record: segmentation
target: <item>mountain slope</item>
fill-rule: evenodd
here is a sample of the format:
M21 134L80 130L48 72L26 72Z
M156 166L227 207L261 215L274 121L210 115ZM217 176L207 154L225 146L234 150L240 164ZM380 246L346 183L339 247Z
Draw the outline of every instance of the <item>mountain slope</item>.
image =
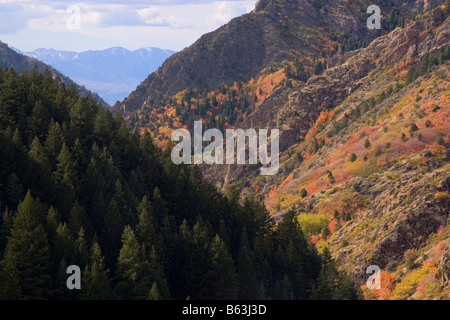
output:
M202 177L198 169L174 165L169 154L155 148L149 135L140 136L131 132L120 115L113 115L89 98L83 98L47 73L34 72L17 74L12 69L0 71L0 300L171 300L219 300L358 299L361 292L345 274L336 270L334 262L328 254L319 255L314 247L310 245L291 215L276 226L263 205L250 198L241 204L236 195L224 196ZM69 266L82 270L80 290L71 290Z
M399 17L416 14L424 10L424 6L435 5L441 1L430 1L426 3L417 0L403 1L377 1L355 0L351 1L335 0L331 1L315 0L276 1L272 0L261 0L252 12L237 18L215 31L204 35L194 44L169 58L156 72L152 74L124 101L115 105L113 109L118 110L125 114L143 107L150 108L162 106L170 97L187 88L195 88L200 90L217 88L222 85L229 85L236 81L247 81L260 74L262 70L270 66L277 68L282 61L312 55L318 57L330 50L334 42L330 39L335 39L347 50L355 49L368 42L380 33L376 30L368 30L366 26L367 8L372 4L379 4L384 13L388 11L390 19L382 28L390 30L399 21Z
M23 71L30 71L36 66L39 72L43 73L47 68L53 76L58 76L66 85L68 88L71 84L75 84L81 95L84 96L91 95L95 101L101 103L105 108L109 105L97 94L88 90L84 87L77 84L71 79L60 72L54 68L38 60L17 52L17 51L7 46L7 44L0 42L0 66L4 69L12 67L17 73L21 73Z
M120 47L115 47L106 50L88 51L79 53L70 51L63 51L51 49L38 49L31 52L24 52L25 55L32 57L52 66L66 75L78 83L98 93L111 105L129 95L147 76L158 68L169 57L175 52L156 48L142 48L134 51L130 51Z
M342 57L343 62L326 70L320 75L311 77L307 82L291 89L285 87L280 88L267 97L259 106L242 121L235 123L236 127L247 128L277 128L281 130L281 147L286 149L311 135L311 131L318 128L311 128L322 113L339 107L342 102L352 98L352 93L361 89L363 85L367 86L367 81L383 71L383 68L389 68L403 62L404 66L418 65L425 54L435 53L449 45L449 32L447 28L448 24L440 10L434 12L434 16L430 15L417 21L402 29L397 29L388 35L375 40L367 47L358 51L349 52ZM228 172L227 180L234 182L243 176L239 172L246 169L236 166L231 168L225 167L223 172ZM377 82L365 88L370 93L379 90ZM364 98L358 97L359 101Z
M377 299L423 299L446 298L450 293L448 278L450 190L450 133L448 124L450 120L449 80L450 70L450 19L448 14L438 9L421 17L403 29L397 29L388 35L375 40L366 48L347 54L345 62L327 70L320 76L311 78L306 85L273 93L245 123L237 126L284 127L284 148L279 175L271 178L258 177L257 173L239 168L205 169L210 179L226 174L225 181L240 189L242 194L258 196L264 199L267 207L275 215L294 209L303 225L319 248L328 246L339 264L363 285L367 279L366 269L372 264L382 268L383 290L365 290L366 298Z
M277 176L261 177L257 166L206 166L202 168L208 179L224 190L236 189L242 197L251 196L263 200L273 216L280 219L288 212L294 210L302 227L319 249L328 247L340 266L363 286L368 277L365 270L373 264L382 269L383 287L381 291L364 289L367 299L444 299L450 294L448 265L450 248L449 243L449 171L450 150L449 113L450 3L446 1L407 1L390 3L399 5L398 13L407 13L410 17L392 24L381 35L359 50L329 50L320 58L299 54L284 61L277 66L264 68L261 73L246 81L236 78L226 85L207 90L183 88L159 104L153 104L154 95L143 85L122 104L131 124L139 124L141 131L151 131L159 142L169 138L174 128L190 128L193 120L202 120L210 127L225 128L277 128L281 130L281 167ZM162 74L156 72L145 82L150 88L163 78ZM137 113L127 112L127 102L140 100ZM385 15L383 24L395 19L394 15ZM327 64L325 68L316 68L319 62ZM363 2L349 1L347 7ZM320 2L301 1L303 5ZM338 41L342 49L347 41ZM227 72L219 67L213 72ZM159 70L171 70L167 65Z
M332 21L320 18L320 10L313 7L314 1L260 1L253 12L234 19L224 26L215 31L202 36L196 43L168 59L159 70L151 75L122 104L115 106L126 112L147 105L159 105L166 98L186 88L210 89L239 80L247 80L260 73L263 69L272 64L276 64L286 59L291 59L295 50L299 50L306 54L318 54L317 47L324 46L329 35L327 31L327 23ZM342 23L336 26L336 31L348 33L354 36L363 33L362 28L354 30L358 17L356 11L339 4L335 18Z

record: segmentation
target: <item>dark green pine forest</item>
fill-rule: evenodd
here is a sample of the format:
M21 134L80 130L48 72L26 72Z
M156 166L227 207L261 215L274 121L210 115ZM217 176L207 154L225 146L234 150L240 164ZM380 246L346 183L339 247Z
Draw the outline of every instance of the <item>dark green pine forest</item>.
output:
M264 206L253 199L240 200L236 192L223 195L204 179L196 167L177 166L172 163L169 153L156 148L149 134L141 135L131 132L120 115L114 115L89 97L81 98L75 86L68 87L48 72L40 73L36 69L18 74L12 69L0 71L0 299L147 299L151 300L218 299L356 299L360 297L359 290L346 275L338 271L327 249L321 254L308 242L294 218L294 213L288 213L280 223L273 222ZM81 290L68 290L66 268L74 264L81 268Z

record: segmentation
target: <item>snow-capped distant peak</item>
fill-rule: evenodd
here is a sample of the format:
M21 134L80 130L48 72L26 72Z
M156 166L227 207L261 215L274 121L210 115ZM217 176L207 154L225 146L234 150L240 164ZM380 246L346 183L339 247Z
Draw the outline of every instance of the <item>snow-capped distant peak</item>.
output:
M83 52L64 51L60 50L39 48L31 52L25 52L24 54L39 60L54 67L71 78L76 80L87 88L98 93L109 103L113 103L118 100L122 100L150 74L154 71L174 52L153 47L147 47L132 51L122 47L113 47L103 50L91 50Z

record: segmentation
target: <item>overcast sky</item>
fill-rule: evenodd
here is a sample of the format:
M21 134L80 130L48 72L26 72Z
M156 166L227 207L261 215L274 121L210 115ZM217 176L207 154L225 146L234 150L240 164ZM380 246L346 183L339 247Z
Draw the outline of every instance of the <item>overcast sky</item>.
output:
M201 0L100 0L83 2L50 0L46 1L28 0L0 0L0 40L23 51L29 51L39 48L50 48L74 51L98 50L118 46L133 50L143 47L156 47L178 51L190 45L203 34L214 30L236 17L253 10L257 0L231 0L223 1Z

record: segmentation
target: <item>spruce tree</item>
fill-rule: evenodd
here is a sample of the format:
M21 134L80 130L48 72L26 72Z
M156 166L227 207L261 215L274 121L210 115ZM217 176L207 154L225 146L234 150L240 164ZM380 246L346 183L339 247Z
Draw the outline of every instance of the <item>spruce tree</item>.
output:
M154 190L153 196L153 200L152 205L155 216L155 222L156 226L160 226L164 217L167 216L168 212L167 205L166 201L162 198L160 190L157 186Z
M139 241L150 251L151 247L157 245L158 238L156 233L153 208L147 198L148 197L144 197L139 205L137 209L139 216L139 221L136 228L136 234Z
M115 200L112 199L108 208L104 215L103 220L103 224L101 236L101 242L103 250L105 253L107 266L110 267L114 266L116 261L119 254L120 246L120 241L123 228L122 219L119 209Z
M56 122L52 119L48 130L48 134L45 141L45 148L50 156L52 160L52 163L55 164L56 163L56 159L60 153L61 150L64 142L64 136L61 127L58 122Z
M142 271L143 263L140 253L140 246L135 236L134 232L130 226L126 226L122 236L122 247L118 258L116 275L118 279L118 283L116 287L117 291L123 299L129 300L138 298L141 292L137 292Z
M48 202L53 202L56 196L54 195L56 194L54 184L54 180L52 176L52 166L48 158L48 154L46 149L41 145L39 138L36 135L32 141L32 142L28 152L31 162L31 169L33 173L30 176L30 184L35 191L37 196L43 201Z
M256 299L257 295L257 283L256 274L253 263L250 250L248 249L247 245L244 245L241 250L239 254L238 261L238 269L239 291L239 300L251 300Z
M53 246L53 254L54 254L53 258L58 264L63 259L69 265L76 263L76 249L74 240L71 232L65 223L63 224L59 224L58 228L57 228Z
M68 147L64 143L57 158L57 169L54 173L57 189L57 206L62 214L64 219L67 218L70 211L74 204L76 197L76 188L77 180L76 163L72 156Z
M20 288L11 288L16 292L20 291L21 297L25 299L44 299L49 297L50 264L49 247L47 239L47 235L42 224L42 219L40 211L33 199L29 190L23 201L19 204L17 212L13 220L13 225L11 231L11 236L8 241L2 265L3 272L11 272L17 275L19 280ZM5 275L1 278L5 279Z
M23 187L17 175L13 172L8 178L6 188L7 203L8 207L12 210L15 210L18 204L23 198L24 194Z
M84 269L89 263L89 252L87 242L85 237L85 233L84 228L81 228L77 235L77 239L75 240L76 254L76 264L81 267L80 268Z
M0 261L0 300L18 300L23 298L21 292L21 283L19 271L17 268L16 257L11 253L4 255L3 260Z
M318 278L317 283L316 299L321 300L332 300L335 293L335 285L338 275L333 262L328 248L324 248L324 249L321 255L321 259L322 261L320 273Z
M417 70L415 66L412 66L409 70L406 77L406 83L407 85L413 82L417 79L418 75Z
M152 283L147 280L153 281L158 284L158 289L160 293L163 300L171 300L171 294L169 289L169 285L164 272L164 267L154 247L150 251L149 259L145 262L146 266L146 273L144 277L144 281L142 281L143 285L147 285L147 281L149 284Z
M0 222L0 257L2 257L7 243L7 237L9 236L10 232L12 226L13 218L12 214L7 207L6 207L3 213L2 214L2 218Z
M162 297L159 291L157 283L153 283L152 287L148 295L147 300L151 300L155 301L158 300L162 300Z
M206 284L209 290L209 294L208 295L209 299L218 300L233 300L238 298L239 285L235 269L233 260L228 250L220 237L216 235L212 241L210 251L211 267L210 271L206 274Z
M110 281L108 275L109 270L105 269L104 257L102 255L100 247L98 243L94 242L92 246L90 260L90 266L85 268L82 278L82 287L80 298L84 300L103 300L114 299L115 295L112 289Z

